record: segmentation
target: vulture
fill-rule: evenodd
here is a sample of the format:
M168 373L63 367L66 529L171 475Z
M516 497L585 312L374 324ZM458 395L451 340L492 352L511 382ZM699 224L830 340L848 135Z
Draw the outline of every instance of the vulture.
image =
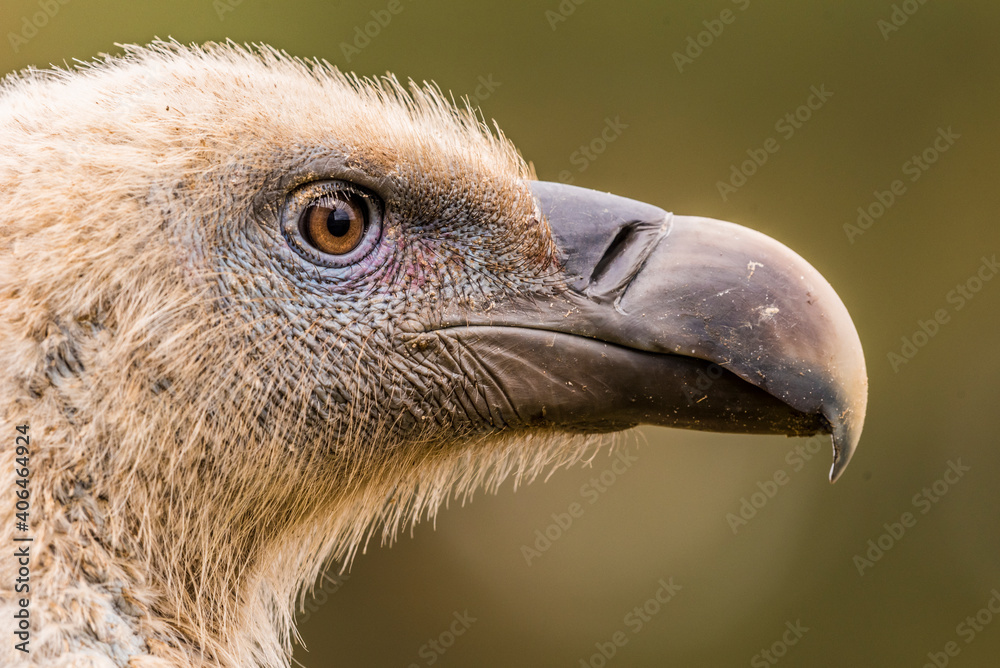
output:
M859 336L839 296L811 265L774 239L733 223L670 213L650 204L560 183L541 182L509 140L467 105L456 104L433 85L364 79L263 46L184 45L172 41L141 45L69 69L29 70L8 76L0 87L0 468L5 472L0 534L7 553L0 562L2 665L155 668L289 666L295 612L309 586L333 559L346 565L373 535L389 541L400 528L432 516L445 501L570 464L613 442L615 433L643 424L747 434L832 435L834 481L855 451L867 408L867 378Z

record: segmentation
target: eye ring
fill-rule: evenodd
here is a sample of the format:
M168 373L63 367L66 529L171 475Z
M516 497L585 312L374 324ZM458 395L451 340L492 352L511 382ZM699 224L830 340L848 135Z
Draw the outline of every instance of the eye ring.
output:
M382 200L368 190L349 182L336 180L309 182L290 193L283 208L281 219L282 232L292 249L309 262L325 267L342 268L355 264L369 254L381 237L383 210Z

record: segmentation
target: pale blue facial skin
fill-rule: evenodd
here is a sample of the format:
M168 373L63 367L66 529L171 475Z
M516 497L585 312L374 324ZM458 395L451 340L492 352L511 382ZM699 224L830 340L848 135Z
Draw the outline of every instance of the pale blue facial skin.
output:
M475 309L525 292L543 294L558 290L564 284L553 258L551 243L526 183L514 189L482 177L471 190L467 178L456 179L407 171L403 164L389 177L356 167L347 169L337 151L315 148L304 162L297 154L284 154L251 161L273 167L246 180L260 187L251 197L232 192L231 200L251 203L226 219L202 221L220 232L204 259L217 285L222 316L249 328L246 344L279 341L284 352L276 356L271 345L259 345L260 364L274 384L268 410L289 410L285 397L308 397L309 425L318 432L364 430L384 433L388 421L401 436L417 429L430 438L493 430L489 417L470 412L465 394L475 392L476 379L445 370L427 355L415 357L404 335L431 330L446 306ZM359 184L378 200L363 251L340 268L319 265L298 249L282 225L298 216L324 184L332 182Z

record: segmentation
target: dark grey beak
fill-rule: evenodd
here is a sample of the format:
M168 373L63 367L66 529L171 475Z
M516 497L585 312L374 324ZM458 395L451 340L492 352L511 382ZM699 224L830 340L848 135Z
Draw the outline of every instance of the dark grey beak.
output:
M867 378L860 340L848 312L830 285L800 256L763 234L723 221L670 214L658 208L616 196L555 183L533 182L531 186L557 246L565 286L552 292L517 295L486 310L454 309L435 332L443 345L462 350L474 360L479 378L475 410L497 428L548 427L581 431L611 431L644 424L744 433L833 434L834 461L829 478L835 482L850 460L862 430L867 405Z

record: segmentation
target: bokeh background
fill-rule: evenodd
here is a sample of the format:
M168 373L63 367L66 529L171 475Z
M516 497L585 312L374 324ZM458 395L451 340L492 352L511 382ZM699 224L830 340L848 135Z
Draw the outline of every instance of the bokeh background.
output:
M309 604L294 658L304 666L924 666L995 666L1000 650L1000 574L1000 459L998 455L1000 283L994 259L1000 251L998 152L1000 148L1000 3L863 0L840 2L542 0L538 2L193 0L165 3L98 0L2 0L0 71L67 63L159 37L269 43L294 55L324 58L348 71L434 81L457 97L469 96L512 138L543 180L563 180L643 200L674 211L731 220L767 233L799 252L827 277L852 312L867 353L871 386L868 420L856 459L837 486L828 484L829 446L807 461L794 453L809 441L645 429L627 447L633 462L605 486L614 460L605 454L543 482L454 505L389 548L372 544L343 579L326 581ZM529 564L523 552L575 501L585 512ZM733 191L719 192L722 183L771 137L780 147ZM640 630L633 615L670 580L680 587L668 604L650 604ZM860 207L878 213L896 179L903 190L866 229L856 226ZM932 336L912 335L941 308L947 317ZM761 505L745 524L736 522L745 501ZM605 657L616 633L627 642ZM924 344L905 351L903 337ZM893 527L909 511L910 526ZM798 112L798 124L778 122Z

